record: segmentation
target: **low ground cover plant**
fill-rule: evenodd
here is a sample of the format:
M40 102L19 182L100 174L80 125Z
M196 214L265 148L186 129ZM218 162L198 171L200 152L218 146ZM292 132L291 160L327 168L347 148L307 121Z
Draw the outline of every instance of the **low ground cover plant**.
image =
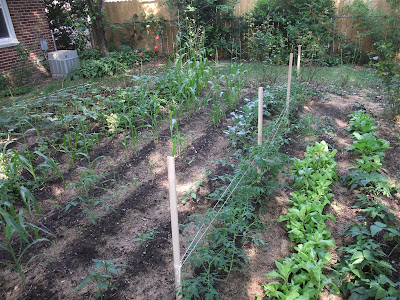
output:
M288 209L287 214L281 216L277 221L286 222L285 227L287 228L290 240L294 243L294 252L291 257L284 258L280 262L276 261L277 270L271 272L265 276L282 280L267 283L263 285L266 296L270 299L295 299L299 298L310 299L318 299L323 288L330 287L337 291L336 285L323 272L332 257L329 248L335 246L334 241L324 222L328 218L336 219L331 214L324 215L323 210L333 196L329 187L337 178L336 171L337 165L334 159L337 150L329 151L327 144L323 141L307 148L304 160L295 159L294 163L291 168L291 174L294 184L295 191L291 193L292 198L288 201L293 207Z
M375 142L372 146L365 147L353 146L347 148L351 151L355 151L361 158L356 159L356 166L350 168L350 174L346 177L346 181L352 190L358 190L356 207L361 208L362 215L358 217L358 221L346 232L347 236L352 240L339 250L343 254L336 266L335 280L338 284L343 294L350 299L396 299L400 297L400 283L396 279L394 275L397 271L391 264L393 254L400 243L400 233L394 217L380 200L382 196L390 197L399 190L388 183L388 178L381 174L384 157L384 150L388 149L389 142L378 138L375 132L374 119L366 111L361 110L350 114L351 122L349 128L356 140L352 143L359 145L372 142L371 136ZM362 135L357 131L364 130ZM380 146L373 147L379 143Z

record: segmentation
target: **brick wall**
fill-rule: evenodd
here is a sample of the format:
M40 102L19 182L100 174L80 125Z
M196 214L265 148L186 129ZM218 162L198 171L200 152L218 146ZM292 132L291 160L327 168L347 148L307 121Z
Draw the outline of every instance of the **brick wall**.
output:
M43 59L43 51L41 50L40 41L42 39L46 39L50 51L54 50L53 43L45 11L45 7L42 0L33 0L29 1L23 0L6 0L14 28L17 39L20 43L24 42L25 46L29 51L29 66L32 70L34 75L46 74L46 71L40 63ZM16 46L10 46L8 47L0 48L0 73L10 73L16 66L16 62L18 58Z

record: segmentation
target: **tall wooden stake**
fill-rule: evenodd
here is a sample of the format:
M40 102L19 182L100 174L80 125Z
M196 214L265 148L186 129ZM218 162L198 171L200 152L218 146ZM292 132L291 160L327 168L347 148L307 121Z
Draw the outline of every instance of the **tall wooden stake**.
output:
M289 63L288 80L287 90L286 105L286 113L290 112L289 111L289 105L290 95L291 85L292 73L293 57L293 53L290 53Z
M263 87L259 87L258 92L258 144L259 146L262 145L263 141L263 135L262 131L263 123Z
M301 53L301 45L298 45L298 50L297 65L297 75L298 77L300 73L300 69Z
M176 186L175 163L175 158L168 155L168 169L169 191L170 204L171 224L172 234L173 254L173 258L175 278L176 300L180 300L182 287L181 286L181 273L180 250L179 235L178 218L177 199Z

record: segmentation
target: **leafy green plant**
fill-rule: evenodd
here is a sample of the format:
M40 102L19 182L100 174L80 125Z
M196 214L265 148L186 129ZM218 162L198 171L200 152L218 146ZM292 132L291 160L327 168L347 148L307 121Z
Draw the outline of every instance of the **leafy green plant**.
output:
M350 118L348 127L345 129L349 131L358 132L359 134L363 134L368 133L373 131L378 128L375 124L375 121L370 114L368 114L361 110L360 110L352 112L349 116Z
M335 281L340 285L340 289L348 299L394 299L400 296L399 290L400 282L393 282L394 267L390 263L390 257L395 249L400 245L400 233L397 227L387 225L395 219L382 203L369 201L370 198L378 200L380 194L390 197L392 193L399 192L397 188L388 184L388 179L380 173L384 156L383 148L388 148L388 142L383 140L368 147L363 146L362 141L372 142L372 137L378 138L371 131L375 129L372 125L374 120L370 116L363 113L354 113L352 117L355 124L367 125L366 133L360 135L357 131L353 134L357 139L353 144L358 143L358 147L348 148L362 154L362 158L357 160L357 165L346 179L352 189L358 187L368 194L358 194L358 202L355 207L360 207L362 212L371 218L375 223L356 223L345 233L353 239L339 250L343 253L339 263L335 265L336 272ZM389 253L385 253L380 236L389 241L394 241L395 245ZM361 126L355 126L354 131Z
M198 191L200 188L201 184L205 181L209 174L208 170L207 172L206 170L206 177L201 178L197 178L195 183L194 186L191 186L188 191L184 192L184 196L182 200L181 199L182 204L186 204L187 201L192 200L196 201L197 199L197 195Z
M395 216L391 213L388 210L386 206L382 203L378 201L371 201L371 199L368 199L367 195L363 194L357 194L358 202L353 206L356 208L362 208L359 210L367 216L370 217L374 220L377 219L382 221L385 223L387 223L395 220Z
M127 69L132 68L134 64L139 62L150 61L151 56L148 51L141 51L142 57L138 52L132 51L126 52L127 51L116 52L110 52L110 55L107 57L103 57L99 59L87 60L83 60L80 64L74 71L71 76L73 78L87 78L91 79L99 77L109 76L121 73Z
M341 290L345 296L350 296L349 299L367 299L371 297L378 299L382 299L386 297L393 299L400 296L399 290L400 282L395 283L389 278L395 270L386 260L387 255L381 250L381 244L377 242L372 238L387 226L384 223L376 222L369 229L361 224L356 223L346 234L356 238L356 242L341 248L343 255L339 263L335 267L338 273L336 279L341 285Z
M85 277L76 290L79 291L91 282L95 284L97 289L95 293L96 298L104 299L104 292L117 289L117 287L112 283L114 276L118 276L118 269L123 267L127 267L127 265L123 264L116 263L115 259L108 260L104 260L92 259L96 270L89 270L89 276Z
M158 229L155 227L147 230L146 232L142 233L137 233L137 237L132 241L136 242L140 242L144 243L145 246L147 242L147 241L152 240L155 238L156 234L161 233L155 229Z
M280 278L283 282L274 281L263 285L265 294L274 299L294 299L304 297L311 299L317 299L324 287L330 286L338 292L337 286L322 271L332 257L328 249L335 246L334 241L324 222L328 218L336 219L331 215L323 215L323 208L333 196L330 192L329 187L333 180L337 179L336 170L336 163L333 158L337 151L330 152L326 143L324 141L317 143L312 147L307 147L304 160L295 160L291 170L292 177L295 181L294 186L299 190L291 193L292 198L288 202L294 206L288 209L287 213L279 218L278 222L286 222L285 226L288 231L290 240L297 245L293 248L297 251L289 258L285 258L282 263L276 262L277 270L265 275L272 278Z
M353 151L358 154L372 155L371 154L377 155L381 158L385 157L384 156L384 150L390 149L390 143L383 139L377 139L375 134L371 132L366 132L368 133L361 134L357 132L353 132L353 135L356 139L351 146L344 148L347 150Z

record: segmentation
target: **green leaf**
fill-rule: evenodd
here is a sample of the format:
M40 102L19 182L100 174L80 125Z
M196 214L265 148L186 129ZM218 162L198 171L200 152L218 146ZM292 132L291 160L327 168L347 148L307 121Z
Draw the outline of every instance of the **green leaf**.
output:
M353 265L361 263L363 260L364 262L364 256L362 252L360 251L356 251L352 256L351 258L352 264Z
M275 278L282 278L282 276L276 271L274 270L265 275L266 277Z
M82 289L84 287L90 282L91 282L91 278L89 277L84 278L83 280L77 288L76 290L78 291Z
M118 275L118 271L117 270L114 266L111 266L107 268L107 272L108 271L113 274Z
M97 282L97 286L99 289L100 290L108 290L108 284L103 282Z
M371 233L372 236L376 235L379 232L386 227L386 225L379 222L375 222L375 224L380 223L379 225L371 225L370 229ZM385 225L383 226L379 226L380 224Z

